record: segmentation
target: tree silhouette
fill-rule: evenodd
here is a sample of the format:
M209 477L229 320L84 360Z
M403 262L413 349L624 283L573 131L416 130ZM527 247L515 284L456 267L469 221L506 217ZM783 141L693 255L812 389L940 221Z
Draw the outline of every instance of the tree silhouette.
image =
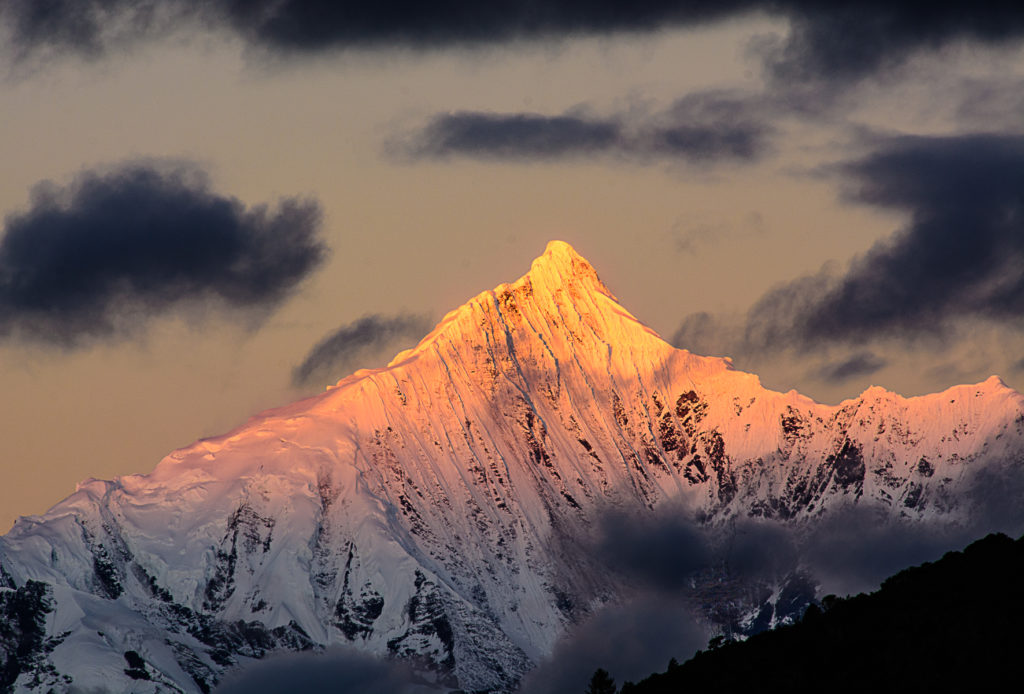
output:
M589 685L584 694L616 694L617 690L614 680L606 670L599 668L594 672Z

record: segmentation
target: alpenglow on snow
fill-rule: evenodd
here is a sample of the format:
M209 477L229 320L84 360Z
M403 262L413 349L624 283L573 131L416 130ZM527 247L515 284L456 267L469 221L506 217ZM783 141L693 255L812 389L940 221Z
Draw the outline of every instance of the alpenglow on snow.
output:
M1024 398L996 378L909 400L876 387L835 407L763 388L755 375L735 370L729 361L675 349L623 308L588 263L566 243L553 241L524 277L480 294L450 313L414 348L401 353L385 368L358 371L317 396L259 414L234 431L172 452L149 473L81 483L76 492L42 515L20 518L0 546L0 690L39 692L101 689L140 692L208 692L232 669L275 652L343 647L402 660L443 691L511 692L572 624L625 593L624 581L588 551L597 519L606 508L639 515L683 502L711 526L747 516L806 524L836 508L868 503L908 519L961 518L973 512L963 492L979 473L1018 465L1024 451Z

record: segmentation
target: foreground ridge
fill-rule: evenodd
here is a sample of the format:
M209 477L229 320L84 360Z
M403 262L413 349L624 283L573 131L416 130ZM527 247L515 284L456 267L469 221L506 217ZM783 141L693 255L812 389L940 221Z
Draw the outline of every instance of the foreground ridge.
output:
M608 507L636 515L683 502L712 525L745 516L800 525L852 504L873 504L893 518L960 522L974 513L976 478L1016 469L1024 451L1024 398L997 378L909 400L875 387L835 407L764 389L756 376L736 370L729 361L673 348L623 308L588 263L564 242L554 241L520 279L479 294L450 313L416 347L401 353L385 368L358 371L315 397L262 413L232 432L172 452L150 473L86 482L45 514L21 519L0 542L0 622L19 625L0 634L0 688L40 692L99 687L140 692L208 692L231 668L280 650L318 650L335 644L404 660L439 688L509 693L567 629L628 588L588 550L597 518Z

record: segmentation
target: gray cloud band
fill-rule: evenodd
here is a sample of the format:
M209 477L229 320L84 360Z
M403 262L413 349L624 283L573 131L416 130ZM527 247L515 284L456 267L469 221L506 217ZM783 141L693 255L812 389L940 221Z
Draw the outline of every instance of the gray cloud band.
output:
M687 95L661 113L600 117L577 110L555 115L466 111L437 115L407 141L396 148L398 154L419 158L463 157L484 159L534 161L600 156L609 156L640 160L673 159L695 164L716 163L726 161L746 162L759 159L767 150L774 131L767 119L779 109L763 96L725 90L707 90Z
M176 0L7 0L0 11L11 49L19 58L68 53L87 56L102 55L113 47L159 37L185 26L218 26L239 36L250 45L278 53L305 53L344 48L402 45L424 48L489 43L528 38L553 38L695 26L755 14L783 17L791 22L790 34L761 50L770 73L783 80L847 81L896 67L915 51L932 49L957 40L1006 45L1024 36L1024 10L1018 2L1002 0L980 3L961 0L928 3L927 8L912 0L834 0L642 0L635 2L475 2L424 3L401 0L386 2L332 2L328 0L257 0L253 2Z

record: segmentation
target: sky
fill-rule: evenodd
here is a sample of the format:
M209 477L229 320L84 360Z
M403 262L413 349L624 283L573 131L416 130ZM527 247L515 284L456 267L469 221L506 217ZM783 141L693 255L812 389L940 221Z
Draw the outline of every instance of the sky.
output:
M966 3L768 1L595 3L332 3L303 0L243 2L185 0L8 0L0 6L0 442L0 529L20 515L43 512L85 479L148 471L170 450L231 429L258 411L320 391L357 368L384 365L394 353L417 342L443 314L479 292L522 275L551 238L565 239L589 260L625 306L669 341L694 352L726 356L776 390L796 389L823 402L836 403L876 384L910 397L997 374L1017 389L1024 387L1024 15L1017 2Z

